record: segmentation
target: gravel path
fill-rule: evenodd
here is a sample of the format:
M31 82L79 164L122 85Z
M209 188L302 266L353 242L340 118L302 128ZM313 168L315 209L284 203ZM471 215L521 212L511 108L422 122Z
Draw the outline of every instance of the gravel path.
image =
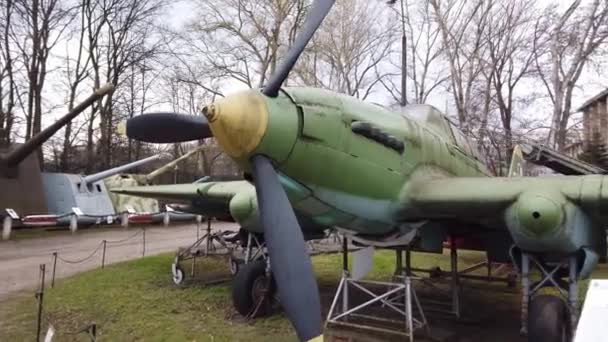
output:
M52 270L53 253L58 252L58 258L56 270L56 279L67 277L83 271L94 269L100 267L102 258L102 249L100 248L86 261L79 263L69 263L85 259L96 250L104 239L108 241L106 249L106 256L105 263L109 264L134 259L141 257L143 249L143 236L141 227L133 226L127 229L122 228L81 230L73 235L67 232L50 236L0 242L0 301L7 298L11 294L18 291L28 289L35 289L39 281L39 264L46 264L47 276L49 283ZM145 255L151 255L175 251L178 247L190 245L197 239L196 224L146 228ZM220 222L215 222L211 225L213 230L237 230L238 226L234 223ZM203 222L201 226L201 237L206 226ZM121 241L114 243L109 241Z

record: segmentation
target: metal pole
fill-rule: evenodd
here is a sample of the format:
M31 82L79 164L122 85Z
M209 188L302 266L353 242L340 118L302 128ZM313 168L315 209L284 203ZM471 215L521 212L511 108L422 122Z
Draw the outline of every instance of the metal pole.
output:
M401 106L403 107L407 105L407 81L406 83L407 77L407 38L405 28L405 13L403 0L399 3L401 4L401 12L402 30L401 53L402 51L401 80Z
M209 253L211 246L211 218L209 217L207 217L207 227L206 232L207 230L206 236L207 234L206 247L206 252Z
M246 233L248 234L246 251L245 254L245 264L247 264L250 260L251 256L252 244L252 233Z
M570 309L570 318L572 336L575 336L576 326L577 328L578 312L578 297L577 274L577 260L575 255L569 257L569 286L568 297Z
M142 257L146 256L145 255L145 250L146 234L146 230L145 226L141 229L143 229L142 246Z
M103 240L103 244L102 259L101 268L103 269L105 267L105 263L106 251L107 241L105 240Z
M196 255L194 255L192 259L191 272L191 277L194 277L195 271Z
M43 300L44 294L45 272L45 264L41 264L40 269L41 281L39 290L36 295L38 302L37 325L36 341L40 341L42 318Z
M411 293L411 280L409 276L405 276L405 294L406 314L406 318L407 330L410 342L413 342L413 320L412 316Z
M407 276L411 276L412 275L411 268L411 249L410 245L407 245L406 250L406 274Z
M492 274L492 262L488 257L486 261L487 263L487 275L488 281L492 280L490 279Z
M520 333L523 335L527 335L528 304L529 300L529 288L530 284L529 279L530 261L527 253L522 252L521 257L521 270L522 292L521 315L521 326Z
M343 267L343 271L347 273L349 269L348 268L348 240L346 236L343 236L342 243Z
M459 281L457 252L453 237L450 237L450 253L451 273L452 279L451 283L452 289L452 310L456 317L460 319L459 300Z
M402 251L400 248L396 248L395 251L396 262L396 266L395 270L394 275L401 275L403 271L403 256Z
M342 313L348 311L348 307L349 293L348 288L349 280L348 257L348 240L346 236L347 235L343 235L342 243L343 265L343 272L344 284L342 302Z
M52 278L51 287L54 288L54 284L56 271L57 257L58 257L57 252L54 252L53 255L53 263Z

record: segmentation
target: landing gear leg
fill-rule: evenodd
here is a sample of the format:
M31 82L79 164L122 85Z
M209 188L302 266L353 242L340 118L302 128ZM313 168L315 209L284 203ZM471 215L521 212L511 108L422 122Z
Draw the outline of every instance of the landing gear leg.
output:
M569 341L574 334L578 318L578 275L576 254L569 256L560 262L555 264L549 265L533 255L522 251L521 258L522 298L521 313L521 333L528 336L528 341L535 341L540 340L554 342ZM532 284L529 277L531 264L536 266L543 276L540 281ZM536 294L542 287L551 287L559 290L559 295ZM568 283L562 280L559 274L565 267L568 271Z

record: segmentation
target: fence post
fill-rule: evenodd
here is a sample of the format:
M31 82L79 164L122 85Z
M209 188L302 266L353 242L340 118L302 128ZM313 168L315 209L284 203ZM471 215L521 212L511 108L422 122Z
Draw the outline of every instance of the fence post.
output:
M78 227L78 217L76 214L72 214L70 217L70 223L69 228L72 233L74 233L77 231Z
M206 243L206 253L209 253L211 246L212 248L211 231L211 217L209 216L207 216L207 225L206 234L207 238Z
M2 240L9 240L10 238L12 227L12 218L8 215L4 217L3 221Z
M56 266L57 262L58 254L57 252L53 252L53 263L52 278L51 287L54 288L55 277L56 271Z
M36 297L38 301L37 326L36 341L39 342L40 338L42 319L43 298L44 294L45 272L45 264L40 264L40 270L41 280L40 287L37 293L36 292Z
M96 341L96 323L94 323L90 326L90 330L91 340L94 342Z
M105 267L105 263L106 249L107 241L105 240L103 240L103 246L102 259L101 268L103 269Z

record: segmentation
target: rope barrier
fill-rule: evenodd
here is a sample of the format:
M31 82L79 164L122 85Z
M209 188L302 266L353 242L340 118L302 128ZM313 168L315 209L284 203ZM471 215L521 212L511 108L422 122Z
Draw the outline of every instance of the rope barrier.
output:
M143 229L136 232L136 233L124 239L118 240L104 240L109 244L115 244L125 242L135 237L143 232Z
M57 258L65 263L72 264L76 264L81 263L87 261L95 255L103 245L103 241L99 243L99 244L91 254L86 257L82 259L76 260L68 260L61 257L60 257L58 253L56 254L55 254Z

